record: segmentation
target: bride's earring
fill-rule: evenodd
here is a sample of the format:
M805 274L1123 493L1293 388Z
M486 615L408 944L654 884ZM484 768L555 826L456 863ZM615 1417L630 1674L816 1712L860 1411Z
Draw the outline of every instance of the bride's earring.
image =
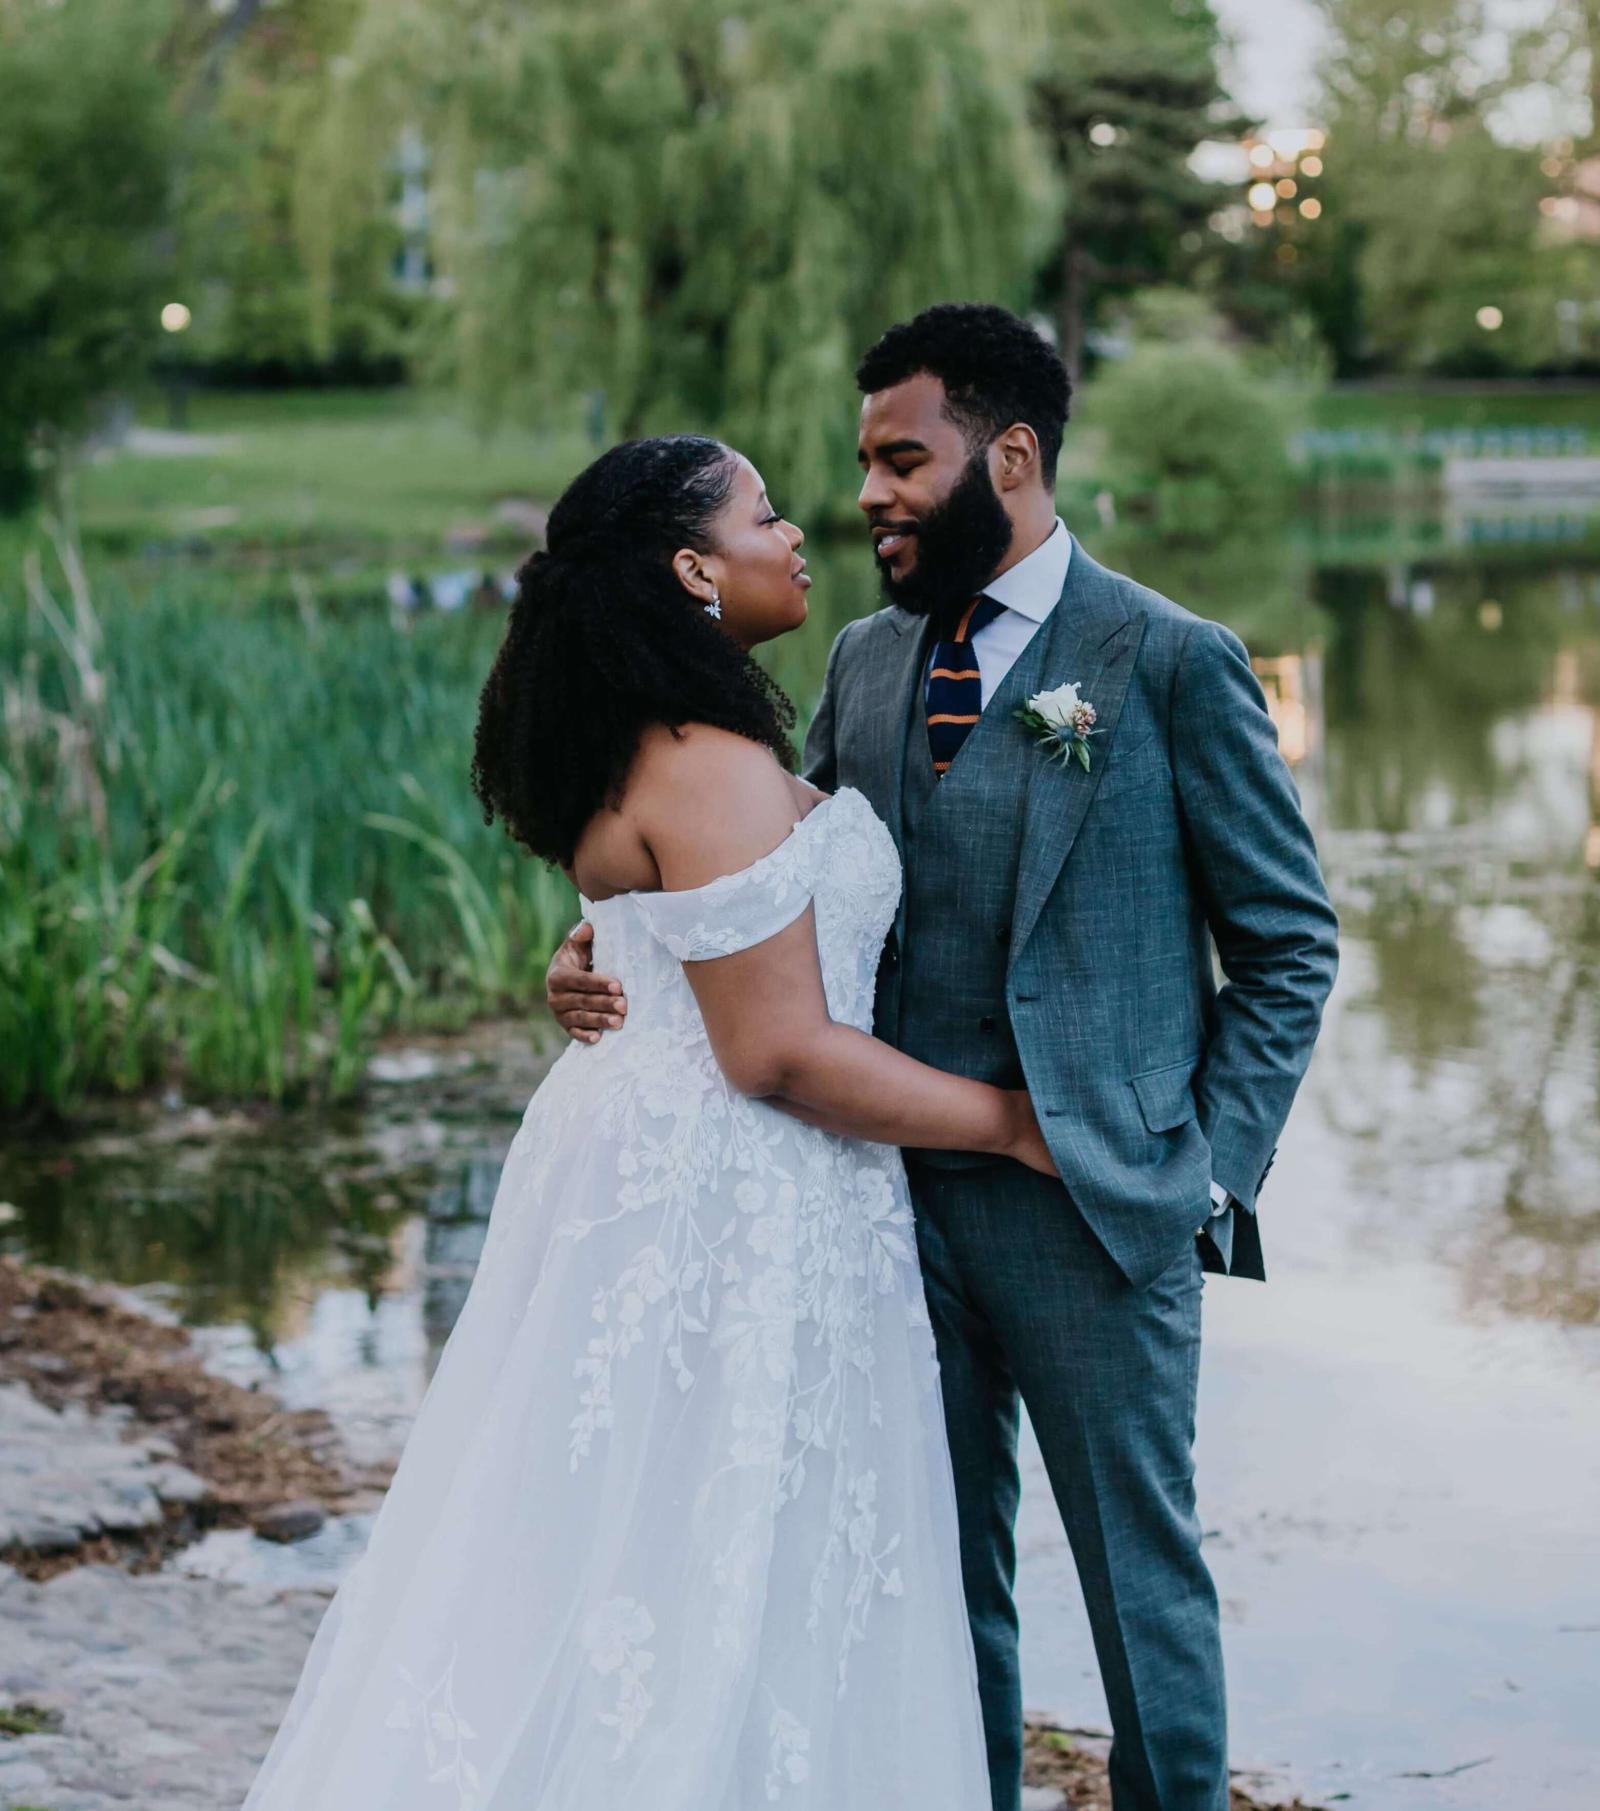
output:
M705 613L712 618L720 620L722 616L721 599L717 589L714 585L712 600L703 606Z

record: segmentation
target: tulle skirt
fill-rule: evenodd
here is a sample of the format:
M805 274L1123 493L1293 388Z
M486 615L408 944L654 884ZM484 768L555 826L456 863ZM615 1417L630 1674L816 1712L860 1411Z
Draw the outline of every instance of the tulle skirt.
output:
M437 1367L364 1553L332 1599L243 1811L825 1811L985 1811L990 1801L972 1645L963 1606L952 1479L904 1173L897 1151L827 1135L730 1091L633 1024L624 1036L567 1049L531 1102L502 1172L476 1277Z

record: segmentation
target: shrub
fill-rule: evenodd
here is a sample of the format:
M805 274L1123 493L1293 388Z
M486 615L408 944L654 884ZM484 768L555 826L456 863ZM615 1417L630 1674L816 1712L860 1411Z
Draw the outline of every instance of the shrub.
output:
M1281 511L1293 481L1288 442L1298 407L1287 387L1252 373L1241 356L1226 346L1192 341L1143 345L1097 380L1086 411L1107 435L1107 480L1114 495L1131 506L1149 511L1163 530L1180 536L1205 537Z

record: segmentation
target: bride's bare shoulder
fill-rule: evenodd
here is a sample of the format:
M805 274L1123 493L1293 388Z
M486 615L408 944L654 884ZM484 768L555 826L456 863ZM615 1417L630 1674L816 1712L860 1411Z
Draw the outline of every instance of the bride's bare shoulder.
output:
M768 749L745 736L696 722L673 731L657 726L645 731L628 784L628 808L653 855L666 888L692 887L747 865L782 842L801 815L794 781Z
M793 782L770 750L746 736L698 721L674 729L654 724L643 730L627 788L630 798L643 803L656 801L659 795L670 795L680 808L695 799L730 810L775 798L782 804L793 792Z

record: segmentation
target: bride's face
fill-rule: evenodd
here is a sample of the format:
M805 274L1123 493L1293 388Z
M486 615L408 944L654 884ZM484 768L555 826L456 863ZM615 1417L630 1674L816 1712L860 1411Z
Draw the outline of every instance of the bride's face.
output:
M738 455L731 493L712 528L713 548L703 553L685 549L673 561L684 588L704 607L715 591L720 600L720 627L747 650L799 627L806 621L809 577L799 550L805 538L801 529L781 516L770 503L761 477L749 461Z

